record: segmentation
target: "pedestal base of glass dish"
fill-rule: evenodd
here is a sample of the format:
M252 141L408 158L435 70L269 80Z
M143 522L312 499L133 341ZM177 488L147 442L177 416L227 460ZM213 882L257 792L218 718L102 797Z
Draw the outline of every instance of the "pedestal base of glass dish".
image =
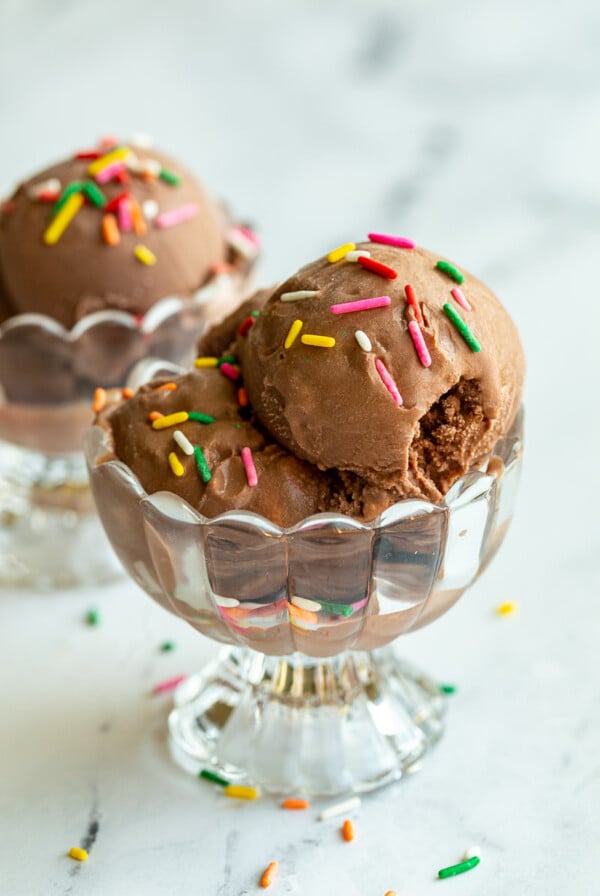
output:
M184 680L175 693L175 707L169 715L170 747L175 760L191 773L207 767L235 783L252 783L273 794L305 794L325 796L371 791L418 769L424 755L443 733L444 700L435 684L403 661L389 647L373 652L347 652L330 659L317 659L298 654L287 657L271 657L238 647L227 651L200 674Z
M77 453L61 456L50 456L0 441L0 586L48 588L88 585L109 582L123 575L121 567L106 537L94 508L83 454Z

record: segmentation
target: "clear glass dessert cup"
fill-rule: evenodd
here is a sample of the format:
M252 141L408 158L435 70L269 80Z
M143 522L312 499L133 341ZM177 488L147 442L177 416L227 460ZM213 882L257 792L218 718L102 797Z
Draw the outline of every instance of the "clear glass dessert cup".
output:
M222 319L249 294L253 286L253 260L240 257L227 273L218 273L191 298L168 297L155 304L142 318L123 311L107 310L88 314L69 331L49 316L31 313L12 316L0 326L0 584L51 587L108 581L123 573L102 531L92 500L82 448L84 434L92 419L91 406L96 387L125 387L130 371L142 359L155 355L182 364L193 358L195 342L208 326Z
M473 470L456 482L440 506L417 500L400 501L367 525L339 514L317 514L286 530L251 512L231 511L209 520L182 499L166 491L148 495L130 469L120 461L106 460L106 432L95 426L86 434L86 452L93 492L105 530L128 573L160 605L184 619L206 636L227 645L216 661L178 686L168 722L173 757L190 772L206 767L234 782L254 783L273 793L330 795L371 790L413 771L443 731L444 699L435 683L398 658L390 644L395 638L432 622L451 607L487 566L503 539L512 516L521 465L522 413L506 437L499 441L486 468Z

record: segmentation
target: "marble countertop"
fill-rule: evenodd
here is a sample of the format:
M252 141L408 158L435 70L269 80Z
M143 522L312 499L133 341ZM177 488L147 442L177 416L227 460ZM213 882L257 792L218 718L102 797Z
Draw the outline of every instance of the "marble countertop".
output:
M573 0L566 11L541 2L421 3L298 0L208 4L190 0L47 4L37 0L0 5L0 118L3 122L0 193L42 162L107 132L149 132L196 169L213 190L255 221L265 241L264 281L284 276L302 262L369 229L405 233L461 262L495 287L521 328L528 356L526 465L516 518L504 548L487 573L445 618L396 646L434 676L459 687L449 704L447 732L418 775L364 798L352 845L339 839L338 822L317 823L316 812L283 814L272 800L238 806L171 764L164 734L169 697L149 697L151 684L172 674L194 672L217 648L156 606L131 583L76 592L0 594L2 736L0 740L0 892L5 896L238 895L256 893L259 873L274 858L282 864L274 894L427 895L447 889L468 896L594 894L597 890L597 845L600 832L600 726L598 716L599 532L593 496L598 486L598 336L600 304L595 293L600 229L600 54L600 7L589 0ZM454 881L436 881L437 868L455 862L472 842L481 847L482 865ZM88 863L75 864L64 853L88 834L94 840ZM504 600L519 602L519 613L500 619L493 608ZM102 624L86 627L85 612L96 605ZM166 638L178 644L170 655L158 650ZM589 444L590 463L578 453Z

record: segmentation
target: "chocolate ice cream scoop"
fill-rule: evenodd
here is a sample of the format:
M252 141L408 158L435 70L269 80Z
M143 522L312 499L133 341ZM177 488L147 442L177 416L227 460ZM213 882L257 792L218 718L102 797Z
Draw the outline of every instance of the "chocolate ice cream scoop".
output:
M456 479L481 460L509 428L519 407L525 364L520 340L513 322L495 295L479 280L438 255L412 245L410 241L374 234L371 241L343 247L308 265L274 289L256 321L239 340L238 351L248 395L258 419L275 440L297 456L321 468L349 472L376 486L391 490L399 497L416 496L438 501Z
M12 197L3 204L0 216L0 271L3 317L31 311L46 314L69 328L87 314L105 309L123 310L143 316L156 301L169 296L190 297L217 271L227 269L230 262L247 267L247 258L255 252L252 234L243 228L230 228L225 212L210 199L194 176L176 161L155 150L122 144L80 153L42 171L20 185Z

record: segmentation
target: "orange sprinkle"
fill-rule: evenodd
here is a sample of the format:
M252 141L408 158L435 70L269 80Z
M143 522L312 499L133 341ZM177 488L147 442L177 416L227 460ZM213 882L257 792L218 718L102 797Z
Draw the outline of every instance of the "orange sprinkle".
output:
M136 235L143 236L147 231L147 225L140 206L135 200L131 200L130 208L131 212L134 231Z
M210 269L211 273L215 275L222 274L226 274L230 273L234 270L234 266L228 263L224 262L218 262L211 265Z
M386 892L385 896L397 896L396 891L390 890Z
M304 610L288 602L288 611L291 618L305 623L311 625L318 625L319 621L319 617L318 614L308 610Z
M272 883L274 878L277 873L278 869L278 863L273 860L267 867L263 873L260 880L260 885L263 889L269 887Z
M290 810L302 810L310 808L310 804L308 800L304 799L294 798L286 798L282 804L282 808Z
M249 403L247 391L244 387L239 387L237 394L238 402L241 407L246 407Z
M149 413L148 418L151 422L153 422L158 419L162 418L165 415L158 411L153 411Z
M157 392L166 391L174 391L178 389L177 384L173 383L174 382L170 382L161 385L153 390Z
M111 246L116 246L120 241L120 233L116 217L112 214L105 214L102 219L102 233L105 243Z
M145 169L142 173L143 180L147 182L151 182L157 179L158 175L154 171L149 169Z
M92 409L94 413L98 413L102 411L106 404L107 395L105 390L101 388L97 388L95 391L93 400Z
M131 398L134 394L134 390L132 388L126 387L122 389L122 398L126 400Z
M353 826L352 822L347 818L343 823L341 831L343 837L346 842L350 842L354 840L355 835Z

